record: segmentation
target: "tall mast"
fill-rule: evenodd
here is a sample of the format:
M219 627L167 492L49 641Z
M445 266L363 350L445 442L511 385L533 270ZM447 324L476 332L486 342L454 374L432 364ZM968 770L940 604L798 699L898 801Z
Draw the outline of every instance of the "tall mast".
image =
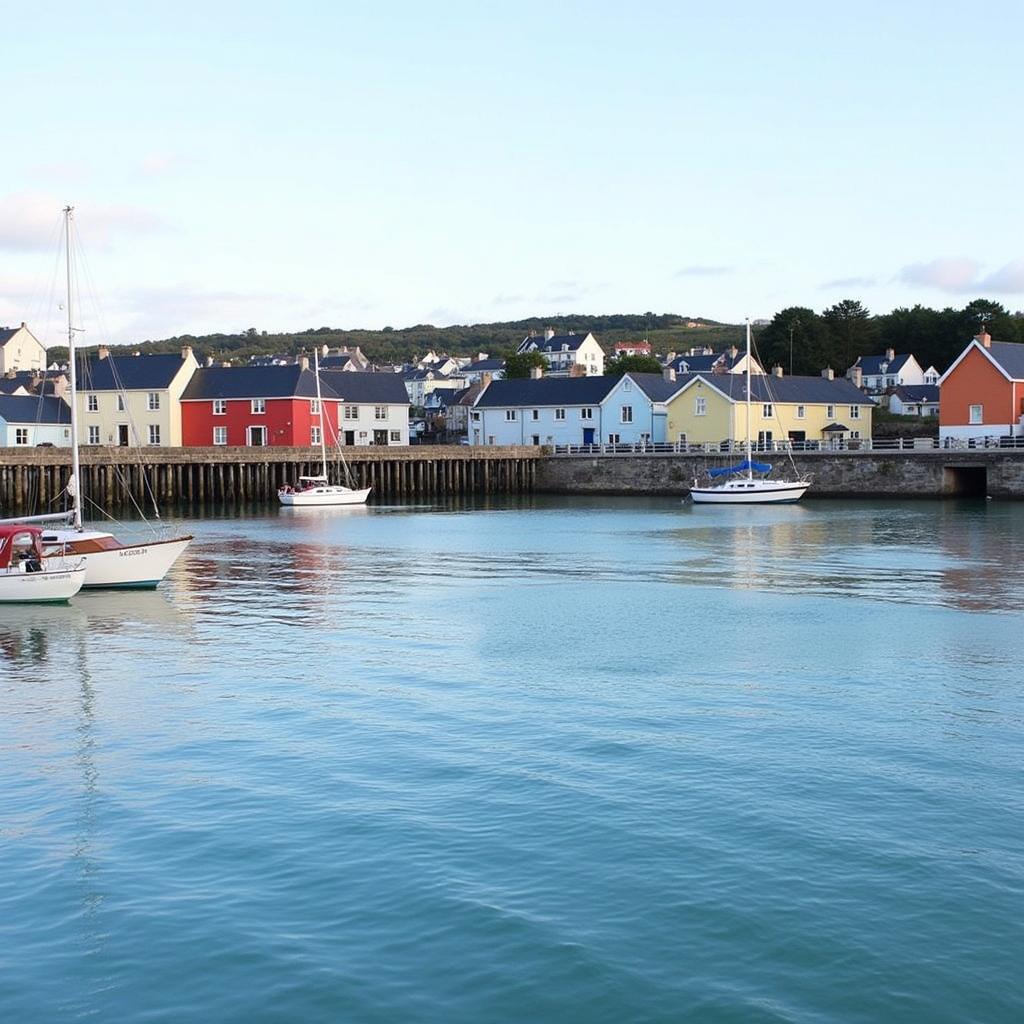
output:
M319 412L320 432L320 440L322 460L322 475L326 480L327 476L326 444L325 437L323 406L321 392L321 384L319 374L318 345L314 349L314 367L315 371L317 403Z
M746 322L746 390L747 394L746 413L746 430L748 473L748 479L753 479L753 470L749 464L752 460L751 413L751 344L750 321L747 317Z
M70 403L72 462L71 492L73 503L73 516L72 525L75 530L82 530L82 514L79 451L77 402L77 383L72 304L72 251L71 238L73 207L69 205L64 208L66 261L66 294Z

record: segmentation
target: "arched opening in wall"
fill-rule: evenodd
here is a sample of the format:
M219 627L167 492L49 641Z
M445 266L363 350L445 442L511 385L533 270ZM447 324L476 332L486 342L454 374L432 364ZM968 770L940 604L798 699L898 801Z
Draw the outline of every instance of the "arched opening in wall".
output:
M943 491L945 495L961 497L984 497L987 493L987 470L985 466L943 466Z

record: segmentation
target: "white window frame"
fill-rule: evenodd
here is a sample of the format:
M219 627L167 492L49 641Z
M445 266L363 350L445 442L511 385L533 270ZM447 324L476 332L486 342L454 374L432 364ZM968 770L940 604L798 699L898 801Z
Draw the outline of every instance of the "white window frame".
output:
M707 413L707 399L703 396L696 396L694 406L694 416L705 416Z
M228 443L228 430L227 426L215 426L213 429L213 440L212 442L214 446L226 446Z
M26 427L15 427L15 446L27 446L29 442L29 429Z
M374 417L375 421L386 421L388 418L388 410L386 406L374 406Z
M556 408L554 411L554 417L555 421L564 421L566 418L566 412L565 408Z
M608 444L620 444L620 434L616 433L608 433Z
M319 445L321 442L321 429L319 424L312 424L310 430L310 445Z
M531 412L531 419L534 421L538 421L540 417L539 416L539 410L534 408Z
M979 425L984 423L984 408L983 404L971 404L968 409L969 415L969 424L974 425Z
M160 407L160 396L159 392L149 392L147 396L147 407L148 411L159 411Z
M100 436L100 426L97 424L92 424L88 426L88 439L87 444L92 445L98 445L101 443Z
M126 410L125 398L123 393L118 393L117 398L117 411L122 412Z
M400 430L390 430L390 442L401 442L402 439Z
M86 396L87 408L87 412L98 412L98 396L95 394L89 394Z
M250 401L251 414L256 415L263 415L266 411L266 400L262 398L255 398Z
M835 405L826 405L826 417L831 420L835 419Z
M343 417L345 421L359 420L359 405L354 405L344 404L344 413Z
M227 401L224 399L214 399L212 409L213 415L221 416L222 415L226 415L227 411Z
M851 419L860 419L860 405L850 405L850 415Z
M517 419L517 410L513 409L505 409L505 422L515 422Z
M796 419L806 419L806 407L803 405L798 405L796 408Z
M583 407L580 411L580 420L593 420L593 411L592 407Z
M620 422L624 424L631 424L633 421L633 407L630 405L624 405L620 407Z
M769 419L773 418L773 407L772 403L762 403L762 419Z
M160 446L161 442L160 433L161 435L160 424L148 424L148 444L152 446Z
M321 412L321 404L320 400L316 399L310 399L310 415L319 415Z

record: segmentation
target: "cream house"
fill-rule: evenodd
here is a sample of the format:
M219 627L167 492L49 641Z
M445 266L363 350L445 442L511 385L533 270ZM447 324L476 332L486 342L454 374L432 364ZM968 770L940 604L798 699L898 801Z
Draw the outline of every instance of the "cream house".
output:
M28 329L24 321L18 328L0 327L0 375L13 371L42 370L46 368L46 351L44 346Z
M113 354L103 345L79 370L75 400L78 417L80 441L83 445L181 446L182 441L180 397L198 366L190 347L183 348L181 354L151 355L129 355Z

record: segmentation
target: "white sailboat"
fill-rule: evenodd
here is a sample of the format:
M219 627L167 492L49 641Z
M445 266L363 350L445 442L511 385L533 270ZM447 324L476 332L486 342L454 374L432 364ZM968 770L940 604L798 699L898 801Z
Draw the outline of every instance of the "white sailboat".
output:
M84 528L80 482L79 439L75 345L75 329L73 325L72 250L71 240L73 207L64 208L69 382L71 422L72 473L67 489L73 503L69 526L48 528L41 537L47 558L71 554L84 558L86 588L150 589L157 586L192 540L190 535L137 543L123 543L109 532ZM68 520L68 514L30 517L21 522Z
M0 524L0 604L45 603L65 603L82 588L86 572L82 559L69 559L61 557L45 557L42 545L42 530L38 527L22 524Z
M278 491L278 498L282 505L296 507L360 505L365 503L371 490L369 487L359 489L330 484L327 472L326 437L319 369L318 351L314 348L314 366L316 385L317 405L319 412L321 459L321 474L314 476L300 476L297 486L285 486Z
M767 475L773 468L771 464L755 461L750 458L752 448L751 425L751 336L749 319L746 324L746 459L737 465L710 469L708 474L712 482L702 486L696 479L690 491L692 502L704 504L745 504L790 503L800 500L810 485L810 480L798 479L792 480L768 479Z

